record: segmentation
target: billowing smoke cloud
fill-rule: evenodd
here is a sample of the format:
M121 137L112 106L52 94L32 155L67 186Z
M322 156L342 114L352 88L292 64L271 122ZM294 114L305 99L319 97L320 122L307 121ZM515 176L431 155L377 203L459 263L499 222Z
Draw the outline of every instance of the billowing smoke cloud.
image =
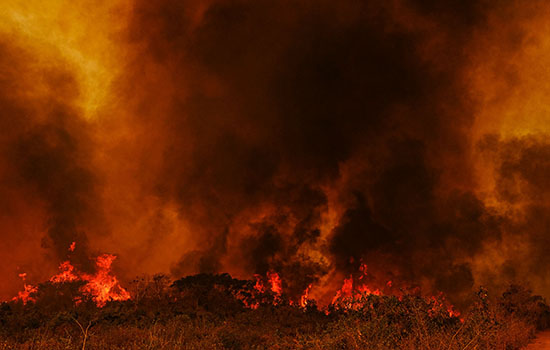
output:
M404 0L398 1L217 1L135 0L121 19L127 26L111 38L120 49L116 74L107 90L111 98L92 122L71 104L79 76L69 69L50 68L24 75L26 83L36 74L54 79L46 85L47 93L9 100L11 85L21 80L17 72L25 69L25 60L9 70L0 87L3 108L2 123L14 123L8 136L2 138L2 157L8 171L1 188L19 198L29 191L39 207L44 246L61 260L72 240L82 245L82 264L89 250L116 251L127 278L143 272L169 271L174 277L197 272L229 272L242 278L277 270L290 293L300 294L310 283L320 286L317 295L323 296L323 286L333 286L366 263L375 284L390 281L446 292L455 301L466 300L475 284L492 283L497 288L511 280L529 279L542 292L550 290L544 283L546 211L548 145L542 139L484 136L487 128L478 122L494 99L477 74L494 79L495 70L480 62L486 57L481 46L488 40L511 57L524 45L525 25L534 14L514 2ZM495 29L509 12L522 13L504 26L513 36L495 39ZM507 65L507 83L514 81L515 67ZM1 67L13 67L12 60L4 58ZM481 172L479 158L486 162Z
M0 46L1 67L0 92L0 127L3 131L0 137L0 192L2 196L2 239L5 245L2 249L3 256L12 258L4 260L2 271L4 275L17 277L17 267L34 269L30 261L42 261L43 266L53 267L68 255L68 249L72 242L79 242L79 248L72 254L76 264L88 267L88 259L86 230L91 220L98 220L93 209L95 179L89 164L90 155L89 132L71 104L76 95L74 77L55 62L36 68L36 57L14 44L1 41ZM40 278L47 269L33 270ZM9 284L16 285L8 277Z
M376 265L371 256L388 255L392 268L405 269L409 279L435 277L443 290L471 288L474 281L466 263L456 263L455 257L476 254L485 236L498 234L474 193L459 190L469 179L467 128L473 121L473 110L462 81L466 46L474 31L485 23L485 11L476 1L454 6L431 2L379 4L374 2L260 2L246 1L214 2L199 11L184 2L137 3L131 25L132 41L142 49L133 69L138 72L160 66L170 72L168 80L153 81L155 88L137 80L138 100L164 101L162 112L148 114L156 133L163 135L163 165L157 174L158 195L166 201L174 201L205 231L204 249L185 254L173 273L239 267L258 274L274 268L292 285L296 276L311 275L299 282L302 288L334 267L347 272L356 271L361 260ZM333 229L321 227L329 205L341 210L341 218ZM329 202L326 192L339 183L339 194ZM307 252L317 248L325 259L314 259ZM456 193L438 193L449 186L457 186ZM459 168L458 174L449 171L450 166ZM245 226L236 223L245 215ZM134 85L137 73L128 77Z

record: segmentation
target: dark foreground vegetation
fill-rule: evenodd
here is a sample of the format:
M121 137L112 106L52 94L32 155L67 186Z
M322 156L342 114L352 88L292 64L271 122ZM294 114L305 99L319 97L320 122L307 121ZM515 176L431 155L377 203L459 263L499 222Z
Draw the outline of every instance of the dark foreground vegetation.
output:
M306 307L292 306L285 300L267 292L261 294L255 293L252 281L240 281L225 275L200 275L184 278L172 284L162 276L134 281L131 301L111 302L101 309L80 295L78 283L42 284L34 296L35 302L14 301L0 304L0 349L249 349L498 349L508 350L521 348L530 340L536 330L546 328L550 311L543 299L518 286L512 286L500 297L491 299L483 288L479 290L470 309L459 317L450 316L446 308L436 300L423 298L413 294L406 294L401 297L367 295L351 300L341 300L328 310L319 310L311 300ZM249 308L254 302L257 309ZM81 300L75 305L74 299Z

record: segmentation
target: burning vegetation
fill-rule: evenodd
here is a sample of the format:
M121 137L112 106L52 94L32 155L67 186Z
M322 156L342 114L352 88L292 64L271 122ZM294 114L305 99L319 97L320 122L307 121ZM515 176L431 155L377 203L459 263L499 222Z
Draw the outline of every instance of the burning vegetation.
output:
M0 345L7 349L18 348L57 349L80 347L94 349L141 349L145 348L172 349L254 349L258 348L299 349L463 349L467 347L503 350L518 349L529 341L535 330L547 327L550 320L550 309L541 298L518 286L512 286L499 298L490 298L486 290L481 289L475 294L473 303L460 317L441 296L424 297L416 291L401 291L400 296L386 295L368 290L361 284L354 285L351 278L347 279L330 304L322 307L308 297L308 287L297 303L285 293L284 282L274 272L265 277L258 276L250 280L233 279L229 274L201 274L185 277L172 282L164 275L138 278L130 283L128 292L120 288L116 294L111 290L109 300L104 302L86 287L88 282L75 278L52 279L35 287L26 298L19 298L0 304Z
M104 254L96 258L96 272L92 274L80 272L68 260L59 265L59 272L47 281L36 286L24 284L24 290L10 301L2 303L0 309L0 345L7 349L27 347L61 349L67 346L97 349L113 349L113 344L119 344L121 349L140 349L144 347L164 349L254 349L259 347L298 349L356 349L361 348L386 349L463 349L469 346L499 350L518 349L529 341L536 330L545 329L550 325L550 308L540 296L533 296L529 290L513 285L498 298L490 298L483 287L474 295L472 305L461 314L442 295L424 296L418 288L397 290L389 280L383 290L368 286L367 264L361 264L358 272L347 277L326 306L309 297L313 285L309 285L298 297L287 292L285 280L276 272L268 271L264 276L257 274L250 280L235 279L228 274L201 274L184 277L173 282L165 275L138 278L131 282L127 291L110 272L115 255Z
M550 6L546 1L434 0L95 0L4 0L0 17L0 203L0 276L1 323L15 335L5 341L28 342L33 329L54 337L65 331L75 341L69 325L78 325L86 340L89 331L117 332L110 326L125 324L130 335L150 330L150 339L177 336L170 327L185 327L191 347L248 347L253 343L270 344L267 328L281 329L279 348L314 347L427 347L518 347L543 318L544 302L525 291L550 297L550 204L550 122L547 105L550 51ZM240 339L241 323L250 325L255 339ZM488 299L478 292L481 285L492 293ZM165 276L131 282L137 276L154 276Z

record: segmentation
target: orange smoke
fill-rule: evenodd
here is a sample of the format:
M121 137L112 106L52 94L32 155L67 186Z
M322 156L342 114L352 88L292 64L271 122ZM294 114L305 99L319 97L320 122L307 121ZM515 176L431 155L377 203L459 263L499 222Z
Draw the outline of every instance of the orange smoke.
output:
M286 293L303 307L313 295L328 302L361 295L389 294L403 284L419 287L431 294L444 290L454 300L465 300L477 284L493 284L496 289L512 280L526 278L538 293L550 295L550 273L545 271L550 191L550 149L547 105L550 7L543 2L492 4L482 1L442 2L407 0L386 1L178 1L166 0L70 1L6 0L0 18L0 111L0 197L7 199L0 216L3 264L0 273L8 278L0 288L0 300L12 297L20 286L17 271L26 271L34 284L48 279L53 283L84 281L83 292L99 304L130 297L110 271L115 255L101 255L90 263L99 252L115 252L122 282L141 274L168 273L175 279L187 274L228 272L237 277L257 276L256 291L281 297ZM18 298L26 302L35 290L26 280Z

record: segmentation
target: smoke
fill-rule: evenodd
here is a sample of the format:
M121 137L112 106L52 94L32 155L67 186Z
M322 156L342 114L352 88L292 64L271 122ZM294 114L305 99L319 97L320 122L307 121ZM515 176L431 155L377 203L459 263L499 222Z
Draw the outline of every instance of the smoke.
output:
M453 301L461 303L479 283L499 288L512 280L527 280L543 294L550 290L546 282L546 200L549 150L543 135L505 133L508 111L526 112L518 97L543 89L525 77L538 76L524 66L536 53L518 54L524 48L547 52L537 39L545 36L533 30L548 14L516 2L399 0L391 1L216 1L134 0L117 13L123 26L114 32L99 31L103 50L114 53L90 56L96 70L67 64L54 54L17 51L13 43L4 45L0 87L1 121L10 131L1 137L2 167L0 190L22 203L1 229L7 233L8 226L22 227L17 218L29 213L39 229L28 235L42 242L42 251L57 260L65 259L68 244L76 240L81 265L94 250L120 254L119 267L128 279L140 273L170 272L174 277L199 272L229 272L240 277L279 271L287 290L297 295L313 282L312 296L320 296L366 262L374 284L391 281L447 293ZM78 101L89 101L90 81L108 81L95 96L109 96L90 121L89 106L80 109ZM52 61L29 70L35 57L47 57ZM23 94L38 78L42 85L33 93ZM76 48L86 58L92 50Z
M94 220L99 220L92 203L95 198L95 181L93 171L89 169L90 145L89 132L70 103L76 98L74 78L56 62L36 68L34 61L38 58L10 42L1 41L0 46L1 65L0 94L0 123L3 131L0 137L0 191L2 195L2 232L5 245L1 253L12 259L5 259L2 270L5 275L16 275L18 268L35 270L36 276L42 277L48 269L38 269L35 262L53 269L58 261L67 257L71 242L78 242L79 246L73 256L74 262L88 268L86 227ZM17 284L13 279L8 279L10 287Z
M205 232L201 249L185 254L173 273L224 268L262 273L275 268L291 286L301 274L311 274L308 284L333 268L349 272L357 269L361 258L370 265L373 252L389 255L394 268L407 270L409 279L440 276L445 291L457 274L471 289L473 280L466 264L455 262L454 255L466 257L476 253L487 232L482 203L470 191L460 191L461 183L469 184L468 127L473 121L473 108L461 81L466 58L464 50L474 30L485 23L484 10L473 2L455 6L441 6L431 2L379 4L367 2L257 2L245 1L213 2L200 10L200 22L190 5L165 1L154 4L137 2L131 24L131 41L140 49L134 71L163 68L171 73L168 81L138 82L134 73L129 76L139 98L162 104L152 123L153 133L163 135L162 165L153 180L163 201L178 203L184 214ZM335 227L321 227L329 205L342 213ZM457 194L439 194L447 185L458 185ZM326 192L339 185L338 197L329 201ZM351 178L343 180L344 167L354 173ZM449 166L460 167L460 174L449 174ZM456 228L454 220L473 221ZM441 271L428 270L437 261ZM442 210L442 203L452 208ZM312 256L315 250L322 258Z

